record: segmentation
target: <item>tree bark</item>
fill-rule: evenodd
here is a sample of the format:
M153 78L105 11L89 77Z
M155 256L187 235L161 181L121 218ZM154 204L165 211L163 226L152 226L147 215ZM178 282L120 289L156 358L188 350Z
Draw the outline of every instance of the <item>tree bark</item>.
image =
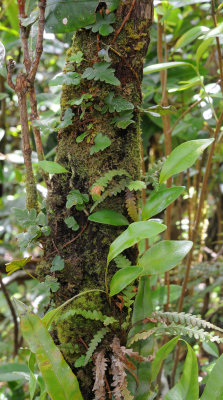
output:
M72 124L59 132L56 161L69 170L71 174L64 174L54 175L51 182L52 188L48 198L48 202L51 213L49 217L51 228L51 233L45 244L45 260L38 269L41 276L49 274L51 262L55 255L59 255L65 260L65 267L63 271L57 272L55 276L59 279L60 287L55 296L55 303L59 305L76 294L88 289L100 289L105 290L105 274L106 260L110 243L122 232L123 228L89 222L85 212L66 208L66 197L71 190L77 189L83 194L89 194L89 190L96 180L109 171L123 169L129 173L134 180L141 178L140 139L140 112L138 108L141 104L142 98L140 86L142 79L144 58L146 54L150 40L149 33L153 15L153 0L123 0L115 13L116 17L113 33L106 37L99 36L90 30L82 29L75 34L72 47L68 50L68 57L81 50L84 58L80 65L73 64L75 71L82 74L86 68L92 67L94 63L102 61L98 58L98 50L110 45L109 54L117 78L121 82L120 86L115 86L99 81L82 79L79 86L63 86L61 102L62 115L69 106L68 102L75 98L80 98L82 94L87 93L92 95L92 106L86 109L84 117L80 120L81 106L74 107L75 113ZM65 357L73 368L75 360L82 354L87 353L82 343L89 344L93 336L104 325L97 321L90 321L80 316L76 316L57 326L57 335L62 347ZM103 107L105 96L112 91L117 96L121 96L134 104L134 122L125 129L120 129L111 124L112 114L107 111L104 115L93 106ZM72 307L101 311L103 314L115 316L121 323L123 316L114 299L109 303L104 293L98 293L85 296L72 303ZM91 369L87 368L75 370L79 381L84 398L89 400L93 398L91 365ZM128 216L125 204L125 191L121 191L116 197L108 197L98 206L96 210L108 208L118 211ZM111 145L103 151L89 155L95 133L101 133L109 137ZM119 326L106 336L100 347L108 349L115 334L121 338L124 344L126 337L125 332L121 332ZM81 228L76 232L68 228L64 221L67 216L73 216ZM76 143L77 136L89 129L89 124L93 124L89 136L90 140L85 139L80 143ZM136 248L128 251L128 256L134 265L137 254ZM111 263L109 270L109 281L116 270L115 264ZM91 199L87 206L88 213L93 203ZM126 17L126 21L119 34L119 29ZM123 177L113 178L117 181ZM68 63L65 68L65 73L68 68ZM70 343L73 347L70 352Z

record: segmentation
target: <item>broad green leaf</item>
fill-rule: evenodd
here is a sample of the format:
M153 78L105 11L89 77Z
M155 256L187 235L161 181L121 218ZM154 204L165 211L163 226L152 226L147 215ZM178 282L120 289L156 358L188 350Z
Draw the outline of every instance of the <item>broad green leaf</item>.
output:
M164 400L198 400L199 396L198 373L197 359L195 353L189 344L186 341L187 348L188 350L186 359L184 363L183 373L178 383L168 392L164 398ZM208 400L214 400L214 397L208 397ZM222 382L222 377L221 380Z
M212 371L211 372L206 384L206 386L202 396L201 395L201 400L223 400L223 381L222 377L223 365L223 353L217 361Z
M175 148L168 157L162 168L160 175L159 183L162 183L172 176L185 170L191 167L203 152L214 140L213 138L209 139L203 139L193 140L183 143Z
M203 342L202 345L203 349L209 354L215 357L219 357L219 353L218 346L217 347L216 343L212 342L208 341L210 342Z
M77 379L64 359L62 354L54 343L51 336L38 316L32 312L22 303L14 299L19 314L22 333L29 346L31 351L35 354L38 366L45 382L47 392L52 400L69 400L73 399L78 400L83 400L79 387Z
M110 292L109 296L113 296L120 292L127 286L140 276L143 270L141 267L135 266L129 266L131 267L126 267L121 269L115 273L115 274L112 278L110 285Z
M91 155L100 151L102 151L111 145L111 141L106 135L102 135L102 133L98 133L96 137L95 136L94 144L91 148L90 151L90 155Z
M44 161L39 161L38 165L45 171L51 174L66 173L70 172L67 170L61 165L56 162L49 161L43 160Z
M156 72L167 69L176 67L185 66L189 66L193 68L193 65L189 63L181 61L177 62L171 62L155 64L144 68L143 72L146 74Z
M152 375L151 380L154 381L161 367L162 363L168 356L172 351L177 343L179 339L179 336L177 336L169 341L160 348L156 353L154 361L152 363Z
M207 49L212 42L213 40L213 38L209 38L205 40L200 44L200 45L197 50L196 55L196 62L198 66L200 59Z
M176 112L177 111L175 107L171 105L170 106L166 106L157 105L149 107L146 109L142 109L142 112L148 113L155 117L159 117L163 115L168 115Z
M175 50L182 48L190 43L200 36L203 32L203 34L208 32L209 30L209 28L204 26L196 26L187 31L186 33L182 35L180 39L179 38L177 42L176 41Z
M97 81L99 80L103 82L105 82L112 85L118 86L120 85L120 81L116 78L114 74L115 70L114 68L110 68L111 64L112 63L104 62L98 62L100 63L95 63L92 68L90 67L86 69L82 75L82 78L90 80L93 79Z
M52 265L50 269L51 272L60 271L64 269L64 259L63 259L59 256L57 256L59 255L55 256L52 262Z
M59 289L60 285L57 278L53 277L54 276L47 275L44 282L41 282L41 284L42 284L47 288L53 292L55 292Z
M181 186L177 187L174 187L163 189L157 192L153 192L150 196L142 210L141 219L144 220L148 219L156 215L162 211L166 208L179 197L179 195L183 193L185 189L185 187Z
M73 231L77 231L79 228L79 226L76 220L73 216L70 217L65 218L65 220L64 221L68 227L69 229L70 227Z
M107 263L108 263L119 254L128 248L132 246L142 240L148 238L155 236L162 232L166 229L166 225L161 224L155 221L141 221L139 222L135 222L129 225L129 227L119 236L114 240L110 246L109 253L107 259Z
M9 263L6 263L6 271L8 274L9 275L16 271L17 270L23 268L32 258L32 256L18 260L14 260Z
M129 225L129 223L127 219L120 213L116 211L108 209L104 209L90 215L88 218L91 221L100 223L105 224L113 225L118 226Z
M139 265L144 268L143 275L150 274L150 275L163 273L170 270L178 264L189 252L193 245L193 241L178 241L164 240L166 241L161 241L154 245L148 250L146 252L139 260Z
M20 380L24 380L24 375L20 374L22 373L29 374L29 370L27 366L27 365L20 363L12 363L10 362L6 363L2 362L0 366L0 382L11 382Z
M131 102L128 101L124 98L120 96L116 97L113 96L115 96L114 92L110 92L105 98L105 108L103 108L103 111L107 111L107 109L110 113L117 112L121 112L127 110L131 110L135 107L134 106Z

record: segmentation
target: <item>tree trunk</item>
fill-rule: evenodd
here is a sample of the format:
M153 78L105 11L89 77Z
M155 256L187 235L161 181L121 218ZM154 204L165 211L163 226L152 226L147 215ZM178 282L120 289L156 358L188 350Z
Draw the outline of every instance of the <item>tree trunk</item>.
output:
M54 175L51 182L52 189L47 200L51 211L50 217L51 233L45 245L45 261L40 267L39 272L43 275L49 274L51 263L55 255L59 255L66 261L64 270L54 273L61 286L55 295L56 304L59 305L76 294L89 289L105 289L105 274L106 260L110 244L121 232L124 228L90 222L85 211L79 211L74 207L66 209L67 194L72 190L77 189L83 194L87 194L94 183L106 173L112 170L125 170L134 181L141 178L140 133L140 113L139 108L142 98L140 86L142 79L144 58L149 44L149 28L152 22L153 0L122 0L117 10L113 33L105 37L100 36L90 30L82 29L75 34L72 47L68 50L68 58L81 50L83 54L83 60L80 65L73 63L74 70L81 74L95 63L102 61L98 57L98 50L110 45L109 54L116 78L120 81L120 85L116 86L100 81L82 79L79 86L63 85L61 102L62 116L68 107L73 107L75 114L71 125L59 131L56 161L65 167L71 173ZM101 322L88 320L80 316L75 316L57 326L57 335L66 359L73 368L76 359L87 352L84 343L89 344L94 334L103 327ZM119 96L134 104L133 117L134 122L125 129L121 129L110 123L115 114L99 111L104 105L104 99L112 91L116 97ZM80 308L100 311L104 314L114 316L122 322L123 315L113 299L110 305L104 293L95 293L78 298L70 308ZM92 366L76 370L84 398L89 400L93 398L92 387ZM123 190L115 197L107 197L95 210L107 208L118 211L128 217L125 201L125 191ZM110 138L111 145L104 150L90 155L90 150L98 132ZM84 116L80 120L81 106L71 106L67 103L72 99L80 98L84 94L92 94L92 105L86 109ZM100 345L108 350L115 333L125 342L125 335L118 327L107 334ZM65 224L64 219L73 215L81 228L75 232ZM125 176L115 176L110 185L120 182L120 186L124 185ZM133 248L127 254L134 265L137 253ZM89 130L87 137L80 143L76 143L76 137ZM109 281L116 270L115 264L109 266ZM126 18L126 22L114 42L115 34ZM90 202L85 206L88 214L93 203L90 195ZM93 191L100 194L101 188L96 186ZM69 69L66 63L65 72Z

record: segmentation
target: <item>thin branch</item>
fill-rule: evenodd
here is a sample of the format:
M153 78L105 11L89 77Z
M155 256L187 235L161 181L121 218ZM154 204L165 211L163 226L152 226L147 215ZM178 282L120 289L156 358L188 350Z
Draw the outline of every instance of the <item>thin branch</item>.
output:
M112 40L111 44L112 46L115 42L118 36L129 19L130 17L135 4L136 0L132 0L132 2L128 13L124 19L121 25L117 31L116 31L113 39Z
M13 321L14 323L14 356L16 356L18 352L19 347L18 340L19 329L18 328L17 316L13 305L11 301L10 297L6 288L3 282L2 276L0 272L0 282L1 288L11 312Z

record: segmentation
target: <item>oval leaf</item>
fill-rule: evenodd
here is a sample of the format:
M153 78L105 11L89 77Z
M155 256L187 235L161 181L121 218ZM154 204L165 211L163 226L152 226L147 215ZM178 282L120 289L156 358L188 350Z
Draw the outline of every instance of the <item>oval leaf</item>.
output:
M110 246L107 262L108 263L119 254L126 249L132 246L142 240L148 238L150 238L157 235L166 229L166 225L164 225L154 221L141 221L130 224L128 228L119 236L114 240Z
M146 252L139 260L139 265L143 267L144 269L143 275L151 274L157 274L165 272L171 269L177 265L188 253L192 247L193 243L192 241L171 241L165 240L167 241L162 241L156 244L148 250Z
M186 342L188 350L186 359L184 364L183 373L181 377L179 382L170 390L164 398L164 400L198 400L199 396L198 373L197 359L195 353L189 344ZM213 400L213 397L209 397L208 400Z
M143 69L145 70L143 70L144 74L146 74L156 72L163 70L180 66L188 66L193 67L193 65L189 63L180 61L178 62L174 62L160 63L149 66Z
M52 400L69 400L73 399L78 400L83 400L79 387L79 385L76 377L73 373L69 366L65 361L62 354L54 343L51 336L42 322L39 317L29 310L28 307L19 301L14 299L20 318L21 327L22 333L29 346L31 351L35 354L38 365L45 383L47 392Z
M49 161L43 160L44 161L39 161L38 165L46 172L50 173L51 174L66 173L70 172L67 170L62 166L56 162Z
M148 200L147 201L142 211L141 217L142 221L148 219L164 210L169 205L174 201L175 201L180 194L182 194L185 189L185 187L181 186L177 187L173 187L164 189L157 192L152 193Z
M100 223L105 224L117 226L129 225L129 223L127 219L120 213L116 211L108 209L104 209L94 213L87 218L91 221Z
M171 153L164 164L162 169L160 175L159 183L162 183L172 176L183 171L188 168L192 166L202 153L214 140L212 137L211 139L207 139L193 140L183 143L175 148Z
M143 270L141 267L135 266L131 266L129 267L123 268L116 272L114 276L112 278L110 285L110 292L109 296L113 296L121 291L132 282L139 277Z
M201 400L222 400L223 398L223 381L222 377L223 365L223 353L217 361L212 371L211 372L206 385L203 395L201 396Z

